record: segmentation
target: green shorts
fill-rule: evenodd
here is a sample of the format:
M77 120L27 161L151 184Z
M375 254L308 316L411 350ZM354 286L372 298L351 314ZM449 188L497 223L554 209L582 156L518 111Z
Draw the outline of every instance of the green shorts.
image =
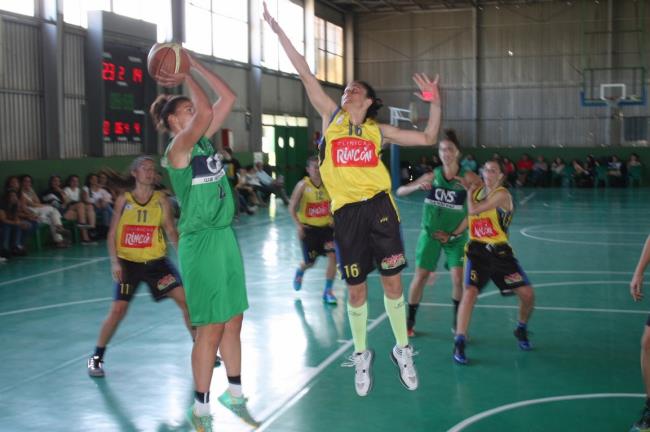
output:
M452 241L444 244L434 238L426 230L421 230L418 240L416 251L416 267L431 271L436 271L438 261L442 250L444 250L446 259L446 265L448 269L456 267L463 267L464 247L468 239L467 234L464 233Z
M239 246L232 227L228 226L220 229L208 229L180 236L178 251L181 273L185 290L190 319L193 326L199 326L215 323L224 323L245 311L248 307L243 264Z

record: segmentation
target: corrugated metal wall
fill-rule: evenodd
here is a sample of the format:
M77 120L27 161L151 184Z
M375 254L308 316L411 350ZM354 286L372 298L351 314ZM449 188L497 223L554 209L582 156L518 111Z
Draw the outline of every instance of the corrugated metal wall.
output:
M605 67L610 57L612 66L638 65L639 59L638 33L620 31L634 26L635 6L633 0L614 1L613 44L614 56L607 55L607 2L557 2L515 6L485 7L481 12L470 9L401 14L361 15L358 20L356 77L371 83L387 104L405 108L416 99L412 94L415 88L410 76L414 72L440 73L444 99L444 126L456 128L464 145L471 146L475 139L478 145L511 147L530 146L590 146L606 144L606 108L582 107L580 100L583 66ZM622 108L625 116L648 116L650 112L647 106ZM420 117L426 114L426 106L418 103ZM475 32L478 32L478 46L475 46ZM475 94L479 100L475 111ZM388 121L386 111L382 120Z
M84 40L85 32L68 30L64 35L63 73L64 87L64 125L62 149L63 158L79 158L84 156L86 152L84 142L85 90L85 73L84 62L85 57Z
M36 159L41 156L43 147L43 92L40 30L36 25L23 24L3 18L0 30L0 160L21 160Z

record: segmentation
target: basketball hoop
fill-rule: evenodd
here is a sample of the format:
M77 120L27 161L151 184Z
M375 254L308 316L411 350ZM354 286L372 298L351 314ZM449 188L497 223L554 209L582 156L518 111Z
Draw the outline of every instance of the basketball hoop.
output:
M394 107L389 107L390 115L390 124L395 127L399 126L399 121L405 121L410 123L417 128L417 127L413 120L414 115L413 114L415 111L415 116L417 116L417 112L413 109L405 109ZM415 108L412 105L411 108Z

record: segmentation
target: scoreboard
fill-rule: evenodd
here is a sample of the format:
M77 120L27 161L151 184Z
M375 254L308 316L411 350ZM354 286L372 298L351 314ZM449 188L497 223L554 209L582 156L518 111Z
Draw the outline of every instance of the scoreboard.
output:
M105 44L102 58L101 77L103 83L105 99L102 127L103 140L105 144L116 143L126 143L141 144L144 140L144 125L146 113L145 96L146 64L146 58L140 49L131 47L112 44Z

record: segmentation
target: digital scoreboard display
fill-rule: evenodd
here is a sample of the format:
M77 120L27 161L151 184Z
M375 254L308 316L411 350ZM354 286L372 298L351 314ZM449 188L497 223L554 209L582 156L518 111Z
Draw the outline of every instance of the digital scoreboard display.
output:
M104 143L124 143L141 144L144 140L144 125L146 112L145 99L146 57L139 49L130 47L106 44L104 48L102 59L101 77L104 84L105 106L102 129Z

